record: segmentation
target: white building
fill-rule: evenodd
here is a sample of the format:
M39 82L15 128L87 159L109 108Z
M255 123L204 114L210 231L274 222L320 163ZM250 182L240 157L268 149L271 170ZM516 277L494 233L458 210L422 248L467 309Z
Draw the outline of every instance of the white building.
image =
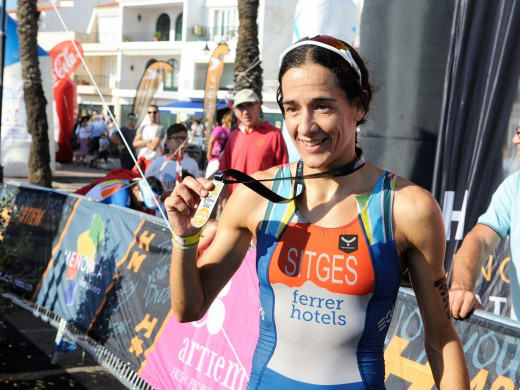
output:
M46 51L63 40L74 39L82 44L86 64L106 103L118 118L124 117L131 109L138 83L149 62L153 60L166 61L172 64L174 68L154 97L154 103L160 106L179 100L203 97L206 72L211 52L222 40L229 45L230 51L225 58L225 65L218 96L223 99L228 91L233 89L234 62L238 35L238 15L237 0L121 0L117 1L97 0L62 1L59 11L66 26L64 28L54 7L46 6L42 13L39 37L39 43ZM291 43L293 31L296 0L260 0L258 15L260 58L263 71L263 109L265 118L274 123L281 121L281 115L275 100L279 54ZM77 82L78 102L80 113L102 108L102 101L85 66L80 65L72 78ZM165 125L185 119L163 114L161 121ZM204 51L205 46L211 50Z

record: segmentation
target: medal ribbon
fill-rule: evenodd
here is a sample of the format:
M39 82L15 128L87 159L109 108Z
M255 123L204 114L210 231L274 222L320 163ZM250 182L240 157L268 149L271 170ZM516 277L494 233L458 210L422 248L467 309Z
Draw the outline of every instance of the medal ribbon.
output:
M265 179L258 180L240 171L233 169L226 169L218 172L214 175L214 179L225 184L243 184L263 197L275 203L287 202L293 200L303 192L304 186L303 179L308 179L345 176L353 173L361 168L365 165L365 159L362 150L356 147L356 153L357 157L355 161L346 164L327 171L308 175L303 175L303 160L298 161L296 172L296 176ZM268 181L277 181L280 180L294 180L293 193L293 198L288 198L282 197L261 183ZM231 179L226 178L231 177Z

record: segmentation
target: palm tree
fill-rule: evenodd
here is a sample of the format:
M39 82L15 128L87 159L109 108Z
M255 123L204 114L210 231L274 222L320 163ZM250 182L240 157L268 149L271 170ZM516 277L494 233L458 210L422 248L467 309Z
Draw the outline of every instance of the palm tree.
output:
M246 88L252 89L256 92L260 99L262 99L262 90L263 84L262 73L262 69L260 65L259 50L257 16L258 12L259 0L238 0L239 27L234 72L235 90L240 90Z
M39 14L37 10L37 0L17 0L17 6L18 32L20 48L20 58L24 83L24 100L26 108L28 132L32 135L32 141L28 169L28 179L29 183L51 188L52 182L52 173L50 167L50 161L48 127L46 112L46 101L43 90L38 58L37 45L38 24Z

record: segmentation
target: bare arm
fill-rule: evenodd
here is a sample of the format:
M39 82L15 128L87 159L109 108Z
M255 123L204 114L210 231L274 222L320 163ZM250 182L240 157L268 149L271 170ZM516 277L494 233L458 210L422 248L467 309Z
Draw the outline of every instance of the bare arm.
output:
M155 150L159 145L161 143L162 139L161 137L156 137L151 141L146 143L144 146L151 150Z
M259 202L259 196L241 186L233 197L233 201L222 214L218 225L218 229L212 244L198 260L196 249L184 251L173 246L172 251L172 258L170 274L170 283L172 308L177 320L184 322L198 320L204 315L215 298L237 270L246 254L255 226L255 213L244 214L243 210L248 210L251 202ZM207 190L212 188L212 183L204 178L195 179L189 176L181 184L177 185L169 198L165 201L165 205L171 225L176 234L182 237L188 237L196 234L198 230L192 226L190 220L200 196L206 196Z
M425 348L436 385L440 389L469 389L469 375L461 342L451 320L449 305L448 289L443 264L445 253L445 233L441 214L437 204L431 195L424 190L416 186L405 186L396 193L394 214L396 229L396 240L400 254L410 272L410 276L421 314L425 333Z
M137 148L140 148L145 146L148 141L144 140L143 141L141 130L140 128L136 133L136 134L133 141L133 146Z
M477 224L465 237L461 246L455 256L452 271L452 280L450 292L450 306L453 317L457 319L464 319L470 316L474 309L483 309L483 307L474 294L473 290L481 268L485 260L498 245L501 240L500 236L491 228L486 225L481 224Z
M209 159L213 158L212 152L213 146L216 140L216 138L215 136L211 136L208 143L207 156L208 161Z

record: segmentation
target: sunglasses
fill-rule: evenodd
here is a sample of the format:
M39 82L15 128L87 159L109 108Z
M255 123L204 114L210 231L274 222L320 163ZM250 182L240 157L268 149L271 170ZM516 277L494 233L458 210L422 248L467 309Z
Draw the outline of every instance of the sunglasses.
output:
M187 138L187 137L176 136L172 136L167 139L169 139L174 141L178 143L180 143L184 142Z
M338 54L348 62L351 67L355 70L358 76L360 85L362 80L361 72L351 53L349 45L339 39L326 35L318 35L312 38L306 37L299 40L283 51L280 57L279 65L281 66L284 57L291 51L299 46L310 45L318 46L334 52Z
M157 111L148 111L148 114L156 114L159 112Z

